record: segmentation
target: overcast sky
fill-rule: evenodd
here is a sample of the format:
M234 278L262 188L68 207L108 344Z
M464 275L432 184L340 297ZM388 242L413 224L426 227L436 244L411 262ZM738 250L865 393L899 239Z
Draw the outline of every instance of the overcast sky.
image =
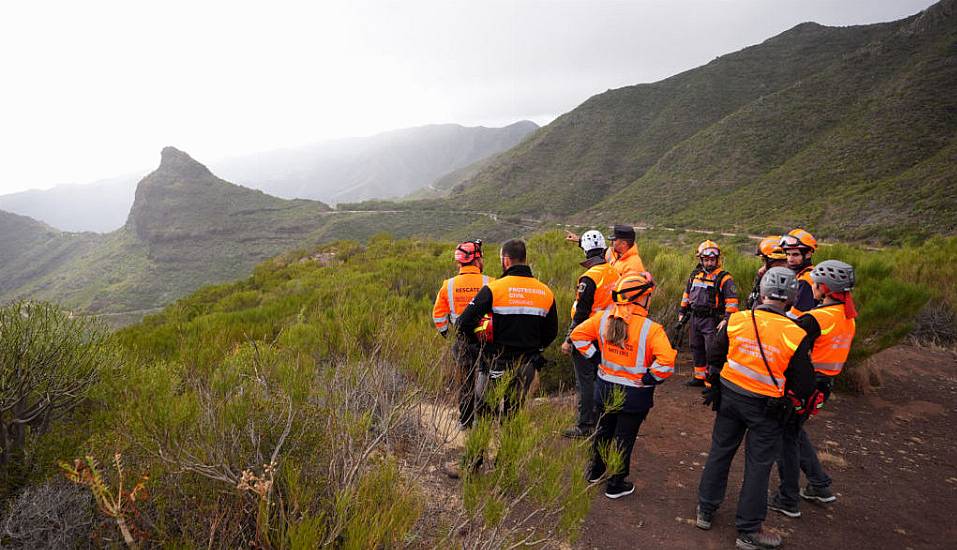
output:
M526 118L544 124L605 89L658 80L771 37L805 20L836 26L898 20L932 5L930 0L746 0L418 1L264 2L222 1L102 2L97 0L54 2L36 0L0 3L0 193L92 180L155 167L161 147L174 144L204 163L232 155L431 123L498 126Z

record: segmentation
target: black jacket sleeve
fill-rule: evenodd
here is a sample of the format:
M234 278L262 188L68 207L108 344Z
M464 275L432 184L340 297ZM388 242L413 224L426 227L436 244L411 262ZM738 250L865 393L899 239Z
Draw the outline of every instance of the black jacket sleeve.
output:
M577 292L578 296L575 313L572 319L565 340L569 340L570 332L577 326L589 318L594 301L594 297L597 287L596 283L589 277L581 277L579 281Z
M491 290L488 286L484 286L475 296L460 316L456 323L459 335L469 341L477 341L474 330L484 316L492 311L492 294Z
M817 306L817 302L814 298L813 291L810 285L805 281L799 281L797 293L793 306L797 309L803 312L809 311Z
M810 397L816 386L814 370L810 357L810 339L806 336L799 345L795 353L792 357L785 374L786 381L785 385L786 389L793 392L799 399L804 400Z
M709 351L707 361L709 367L709 371L720 371L723 367L726 361L729 348L729 340L727 332L727 325L725 325L715 334L712 346Z
M554 300L546 316L542 321L541 339L542 337L540 348L543 349L549 346L554 341L558 334L558 316L555 302Z
M808 346L809 350L812 350L817 338L820 336L821 332L820 326L815 317L809 314L805 314L794 321L807 333Z

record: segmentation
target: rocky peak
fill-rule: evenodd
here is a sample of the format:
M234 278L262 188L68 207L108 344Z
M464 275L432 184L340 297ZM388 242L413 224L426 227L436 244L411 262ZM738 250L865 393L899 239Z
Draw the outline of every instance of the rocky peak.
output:
M212 175L208 168L195 160L188 154L171 146L167 146L162 149L161 156L161 161L157 171L166 174L173 174L188 178L192 178Z

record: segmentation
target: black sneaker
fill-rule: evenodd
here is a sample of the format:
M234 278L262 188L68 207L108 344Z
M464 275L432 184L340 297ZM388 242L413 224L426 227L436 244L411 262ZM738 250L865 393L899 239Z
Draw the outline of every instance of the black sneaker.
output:
M790 518L798 518L802 516L797 504L786 504L781 498L779 493L775 493L769 498L768 505L768 509L779 512Z
M699 504L696 509L696 521L695 526L706 531L711 529L714 513L715 512L707 512L703 510Z
M634 484L628 481L622 481L613 485L609 483L606 487L605 496L611 499L617 499L633 493L635 489Z
M736 542L736 548L742 550L772 550L778 548L782 545L782 538L776 534L760 531L752 533L739 533Z
M693 378L684 384L687 386L692 387L703 387L705 386L705 382L703 379Z
M811 501L815 501L823 503L830 503L835 501L837 497L832 493L828 487L816 487L809 484L804 488L800 490L800 496L805 499Z

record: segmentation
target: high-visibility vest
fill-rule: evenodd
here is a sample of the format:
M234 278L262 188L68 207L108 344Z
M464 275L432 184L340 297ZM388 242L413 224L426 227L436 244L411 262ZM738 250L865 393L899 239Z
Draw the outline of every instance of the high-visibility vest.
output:
M815 318L820 328L820 334L815 341L811 353L811 359L816 372L829 376L836 376L841 372L847 360L852 342L856 331L856 324L854 319L848 319L844 316L844 304L834 304L815 308L807 313Z
M604 335L607 326L616 310L598 312L573 330L570 336L573 344L583 356L590 358L600 349L601 359L598 371L598 377L608 382L638 388L643 387L642 378L649 371L658 382L673 374L676 352L671 346L661 325L640 314L627 314L623 316L628 324L628 335L623 346L618 346L611 342L605 340ZM597 340L598 346L593 345Z
M437 295L433 309L433 321L437 329L442 332L448 329L448 322L455 322L481 288L488 285L494 279L482 274L477 266L462 266L457 276L445 280Z
M806 332L791 319L786 316L763 310L749 311L732 313L727 326L729 345L727 360L721 372L721 378L726 380L741 388L756 394L772 397L780 397L784 395L785 378L784 374L794 354L802 341L806 336ZM755 320L760 333L761 347L767 360L766 366L759 348L754 328ZM757 316L752 321L752 314Z
M612 293L620 276L618 272L614 267L607 263L602 263L589 268L579 279L587 277L594 281L596 286L591 309L589 317L598 311L603 311L613 306L612 297ZM570 314L570 319L575 317L579 296L576 290L576 298L571 307Z
M635 275L645 271L643 263L638 251L637 244L633 244L632 247L623 254L618 256L611 246L606 250L606 261L617 270L622 277L629 275Z

